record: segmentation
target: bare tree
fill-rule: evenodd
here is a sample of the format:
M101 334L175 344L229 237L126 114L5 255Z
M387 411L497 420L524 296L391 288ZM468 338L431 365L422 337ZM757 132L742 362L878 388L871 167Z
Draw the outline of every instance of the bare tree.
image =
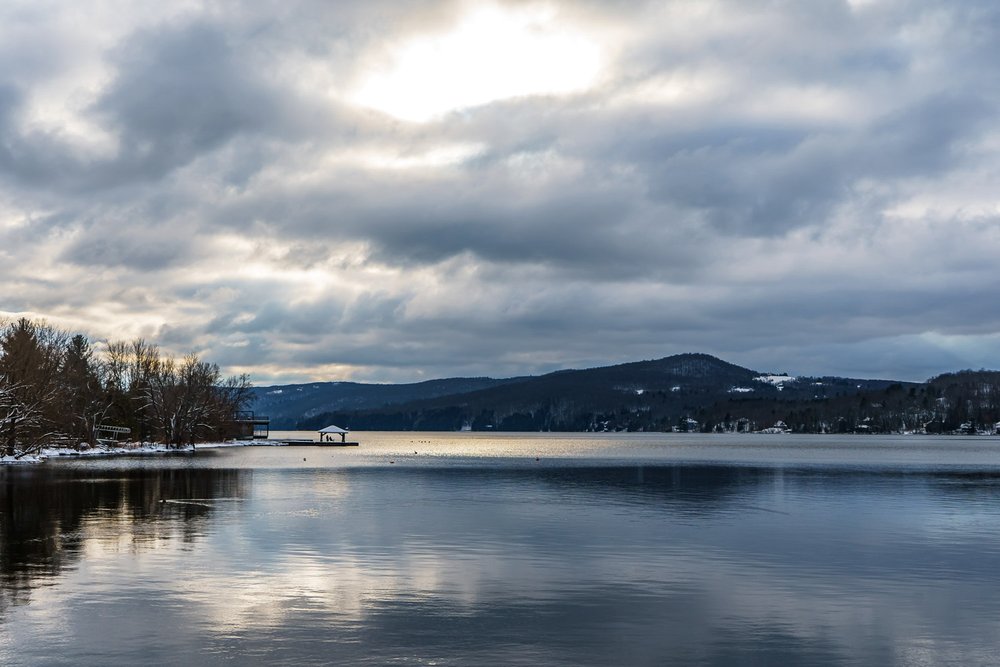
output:
M164 442L177 446L215 437L223 437L235 418L235 413L245 407L252 398L249 379L244 375L223 380L219 367L215 364L204 362L192 353L179 362L171 358L159 358L144 388L146 400L143 406L151 418L153 426Z
M108 405L105 417L116 425L129 427L137 439L146 440L155 437L150 402L151 384L163 361L157 346L148 344L142 338L130 341L113 341L108 343L101 360L102 382Z
M236 376L230 376L216 388L215 415L215 422L218 426L218 435L225 437L234 437L238 434L233 430L238 413L245 411L254 399L251 382L247 373Z
M64 332L23 318L0 328L0 454L22 456L53 442L93 442L95 427L103 423L127 427L142 440L155 439L176 446L210 438L225 437L236 416L252 399L250 380L245 375L224 379L218 366L191 354L179 361L161 354L158 348L141 339L108 343L103 355L97 355L84 335L70 336Z

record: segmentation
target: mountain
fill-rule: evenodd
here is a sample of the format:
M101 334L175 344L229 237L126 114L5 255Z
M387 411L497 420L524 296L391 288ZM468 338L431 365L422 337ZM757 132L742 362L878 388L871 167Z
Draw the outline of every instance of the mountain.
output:
M914 383L831 377L793 377L750 370L705 354L683 354L659 359L588 369L559 371L545 375L498 380L486 378L440 380L409 385L366 385L351 383L319 383L260 389L256 411L270 413L276 428L287 428L293 420L299 429L314 429L333 423L360 430L542 430L565 431L622 430L757 430L794 418L799 430L828 430L841 427L840 414L850 406L862 405L862 398L892 389L907 392Z
M325 412L379 409L389 405L456 394L462 394L515 381L519 378L504 379L480 378L450 378L407 384L370 384L347 382L322 382L273 386L254 388L254 400L252 408L256 413L269 416L271 420L271 428L277 430L294 429L301 420L307 420Z

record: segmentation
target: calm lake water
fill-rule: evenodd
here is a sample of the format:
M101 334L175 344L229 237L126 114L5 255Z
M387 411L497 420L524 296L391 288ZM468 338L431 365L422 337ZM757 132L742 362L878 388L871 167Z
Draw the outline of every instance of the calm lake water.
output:
M692 665L996 665L1000 639L1000 440L990 438L358 433L360 448L264 447L205 450L190 454L95 460L59 460L36 466L0 468L0 664L107 665L111 664Z

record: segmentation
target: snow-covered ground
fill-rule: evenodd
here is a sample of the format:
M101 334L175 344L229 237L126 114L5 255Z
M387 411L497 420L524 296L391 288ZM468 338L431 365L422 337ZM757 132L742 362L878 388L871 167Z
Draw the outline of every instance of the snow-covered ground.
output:
M4 456L0 457L0 465L32 464L41 462L42 459L38 456L31 455L33 456L23 456L19 458L11 456Z
M775 386L778 390L782 390L785 383L795 382L798 377L783 375L762 375L754 378L755 381L768 384Z
M177 448L157 443L123 443L118 446L100 446L78 450L63 448L46 448L41 450L40 455L44 458L50 458L63 456L86 457L93 457L163 453L181 451L192 451L194 447L186 446Z
M188 452L205 449L254 446L289 446L288 442L277 440L238 440L197 443L196 445L177 448L157 443L123 443L115 447L100 446L77 450L69 448L44 448L36 454L19 457L6 456L0 457L0 465L11 464L27 464L40 463L49 459L89 457L105 457Z
M8 456L0 457L0 465L9 464L28 464L39 463L48 459L69 458L126 456L194 451L198 449L209 449L213 448L246 446L250 444L260 444L261 441L228 441L224 442L200 443L195 446L172 447L157 443L122 443L117 446L100 446L78 450L67 448L44 448L36 454L18 457Z

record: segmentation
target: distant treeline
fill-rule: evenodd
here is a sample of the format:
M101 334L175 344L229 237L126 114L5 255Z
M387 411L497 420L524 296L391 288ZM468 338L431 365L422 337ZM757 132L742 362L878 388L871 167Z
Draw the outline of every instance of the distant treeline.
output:
M870 383L856 386L835 378L801 378L785 383L782 391L756 384L754 393L733 392L731 378L713 382L706 376L704 384L638 392L602 381L599 385L581 372L559 387L550 382L536 392L531 383L513 383L488 391L369 409L324 412L299 421L298 428L312 429L331 422L359 430L585 431L616 431L747 432L776 429L800 433L897 433L901 432L995 434L1000 417L1000 372L968 370L939 376L922 383Z
M854 395L810 400L798 399L790 400L735 398L715 404L695 417L699 422L710 425L710 430L735 430L748 423L752 430L774 426L779 421L792 432L813 433L910 433L995 434L1000 416L1000 372L966 370L942 375L919 384L893 383L883 389L862 391Z
M191 355L178 359L162 354L157 347L140 339L108 343L100 353L85 335L69 333L23 317L0 328L0 455L21 456L52 444L94 444L100 426L128 429L131 440L154 441L178 445L230 435L235 414L246 406L251 398L251 385L246 375L223 378L218 366Z

